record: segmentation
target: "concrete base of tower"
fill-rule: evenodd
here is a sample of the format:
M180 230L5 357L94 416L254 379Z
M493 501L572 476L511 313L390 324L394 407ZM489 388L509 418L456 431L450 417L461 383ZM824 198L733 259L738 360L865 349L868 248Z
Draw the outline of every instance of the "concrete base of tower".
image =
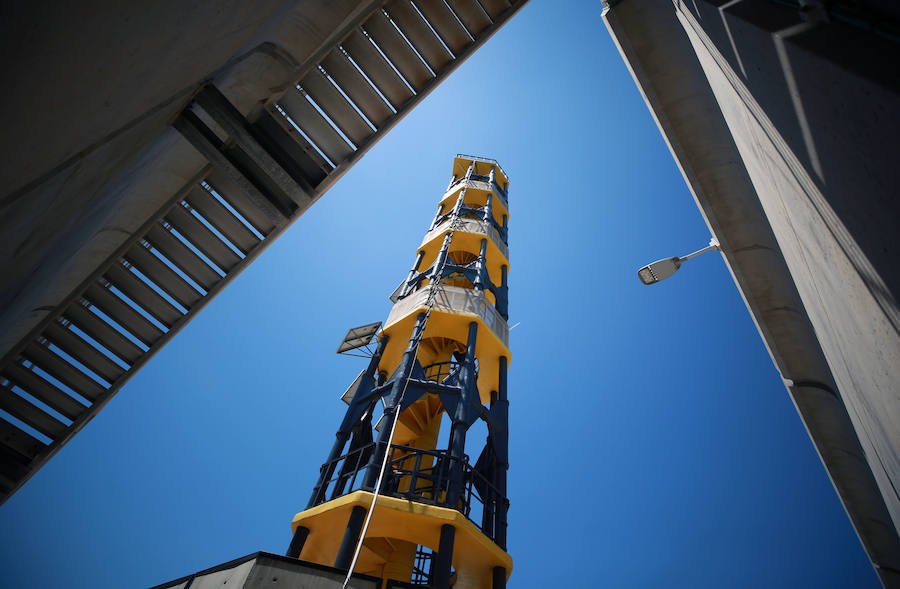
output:
M318 589L341 589L346 573L334 568L265 552L257 552L178 579L155 586L151 589L209 589L226 586L230 589L297 589L307 587ZM348 587L352 589L382 589L382 580L368 575L354 574ZM388 583L387 587L397 587L401 586Z
M495 567L503 568L508 578L512 570L512 558L460 512L452 509L430 505L393 497L379 496L355 571L382 576L382 566L393 559L383 553L385 548L399 543L425 546L438 551L442 526L448 524L455 528L452 563L456 573L454 589L482 589L492 587ZM356 491L297 514L292 521L292 532L300 526L310 529L300 555L301 559L326 565L333 564L340 547L353 507L360 506L367 510L372 502L372 492Z

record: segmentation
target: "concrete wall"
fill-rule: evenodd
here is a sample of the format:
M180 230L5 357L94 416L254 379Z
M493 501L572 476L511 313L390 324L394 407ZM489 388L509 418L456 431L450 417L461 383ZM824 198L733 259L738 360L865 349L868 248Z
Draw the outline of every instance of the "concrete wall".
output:
M900 201L896 197L900 151L900 95L893 93L899 72L892 66L880 77L877 65L894 47L846 26L805 23L797 12L781 6L766 6L763 11L742 2L720 12L733 38L732 50L744 69L733 70L690 11L679 14L714 92L784 255L896 526L900 528L900 313L897 303L900 281L896 260Z
M842 24L805 23L797 10L762 1L668 3L664 0L622 0L606 12L608 26L676 158L714 235L722 242L724 256L855 527L885 586L900 585L900 501L896 492L900 484L900 398L900 351L894 235L900 204L890 191L898 180L896 71L878 57L897 53L882 40Z

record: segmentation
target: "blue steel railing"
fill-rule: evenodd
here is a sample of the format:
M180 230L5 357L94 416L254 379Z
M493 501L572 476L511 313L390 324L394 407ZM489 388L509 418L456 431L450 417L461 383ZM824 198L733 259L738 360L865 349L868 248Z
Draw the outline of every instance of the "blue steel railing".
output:
M506 178L509 178L509 176L505 171L500 164L496 159L479 156L475 155L463 154L457 154L455 157L463 159L475 160L490 163L495 164L499 170L503 173Z
M449 361L430 364L424 368L426 379L433 382L441 383L452 374L460 369L462 365L457 362Z
M430 450L400 445L391 445L387 468L380 492L384 495L458 510L478 528L483 529L485 514L495 513L499 502L504 500L491 481L472 467L467 456L456 458L450 455L449 450ZM324 482L317 505L358 490L374 491L362 485L371 456L378 442L372 442L349 452L334 460L333 477ZM452 503L447 494L450 490L452 466L461 462L462 470L462 486L457 500ZM329 468L331 463L322 464L322 470Z
M455 180L449 185L448 191L461 182L468 180L480 181L482 182L489 183L503 198L508 203L508 192L495 181L497 180L491 181L489 176L475 174L471 174L468 178L464 177Z
M460 214L459 217L463 219L470 219L484 223L485 221L483 214L485 207L479 207L477 208L469 208L468 212ZM496 231L503 243L508 245L508 228L501 225L491 216L487 221ZM431 230L433 230L449 219L454 217L456 213L453 210L440 216L435 221Z

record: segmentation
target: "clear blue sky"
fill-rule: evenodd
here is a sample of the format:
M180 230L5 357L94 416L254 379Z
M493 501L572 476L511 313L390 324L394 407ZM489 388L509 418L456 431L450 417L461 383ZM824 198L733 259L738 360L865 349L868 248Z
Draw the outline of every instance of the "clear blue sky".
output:
M290 538L289 521L304 506L346 406L337 399L365 362L333 354L347 327L386 318L390 293L407 272L448 180L452 157L459 151L497 158L510 174L511 323L522 322L511 334L510 398L511 444L509 549L516 562L510 588L578 587L878 587L878 582L720 255L705 253L659 286L641 286L635 270L649 261L698 249L708 243L709 231L600 18L600 2L534 1L423 102L144 368L91 423L0 509L0 587L130 588L157 584L255 551L284 552Z

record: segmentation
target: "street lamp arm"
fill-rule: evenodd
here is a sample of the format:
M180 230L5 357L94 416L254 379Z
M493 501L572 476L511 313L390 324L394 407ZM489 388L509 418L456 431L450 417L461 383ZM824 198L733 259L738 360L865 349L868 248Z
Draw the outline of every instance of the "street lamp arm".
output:
M707 247L701 249L687 255L679 258L679 261L682 262L699 255L708 251L715 250L720 251L721 249L720 244L714 236Z

